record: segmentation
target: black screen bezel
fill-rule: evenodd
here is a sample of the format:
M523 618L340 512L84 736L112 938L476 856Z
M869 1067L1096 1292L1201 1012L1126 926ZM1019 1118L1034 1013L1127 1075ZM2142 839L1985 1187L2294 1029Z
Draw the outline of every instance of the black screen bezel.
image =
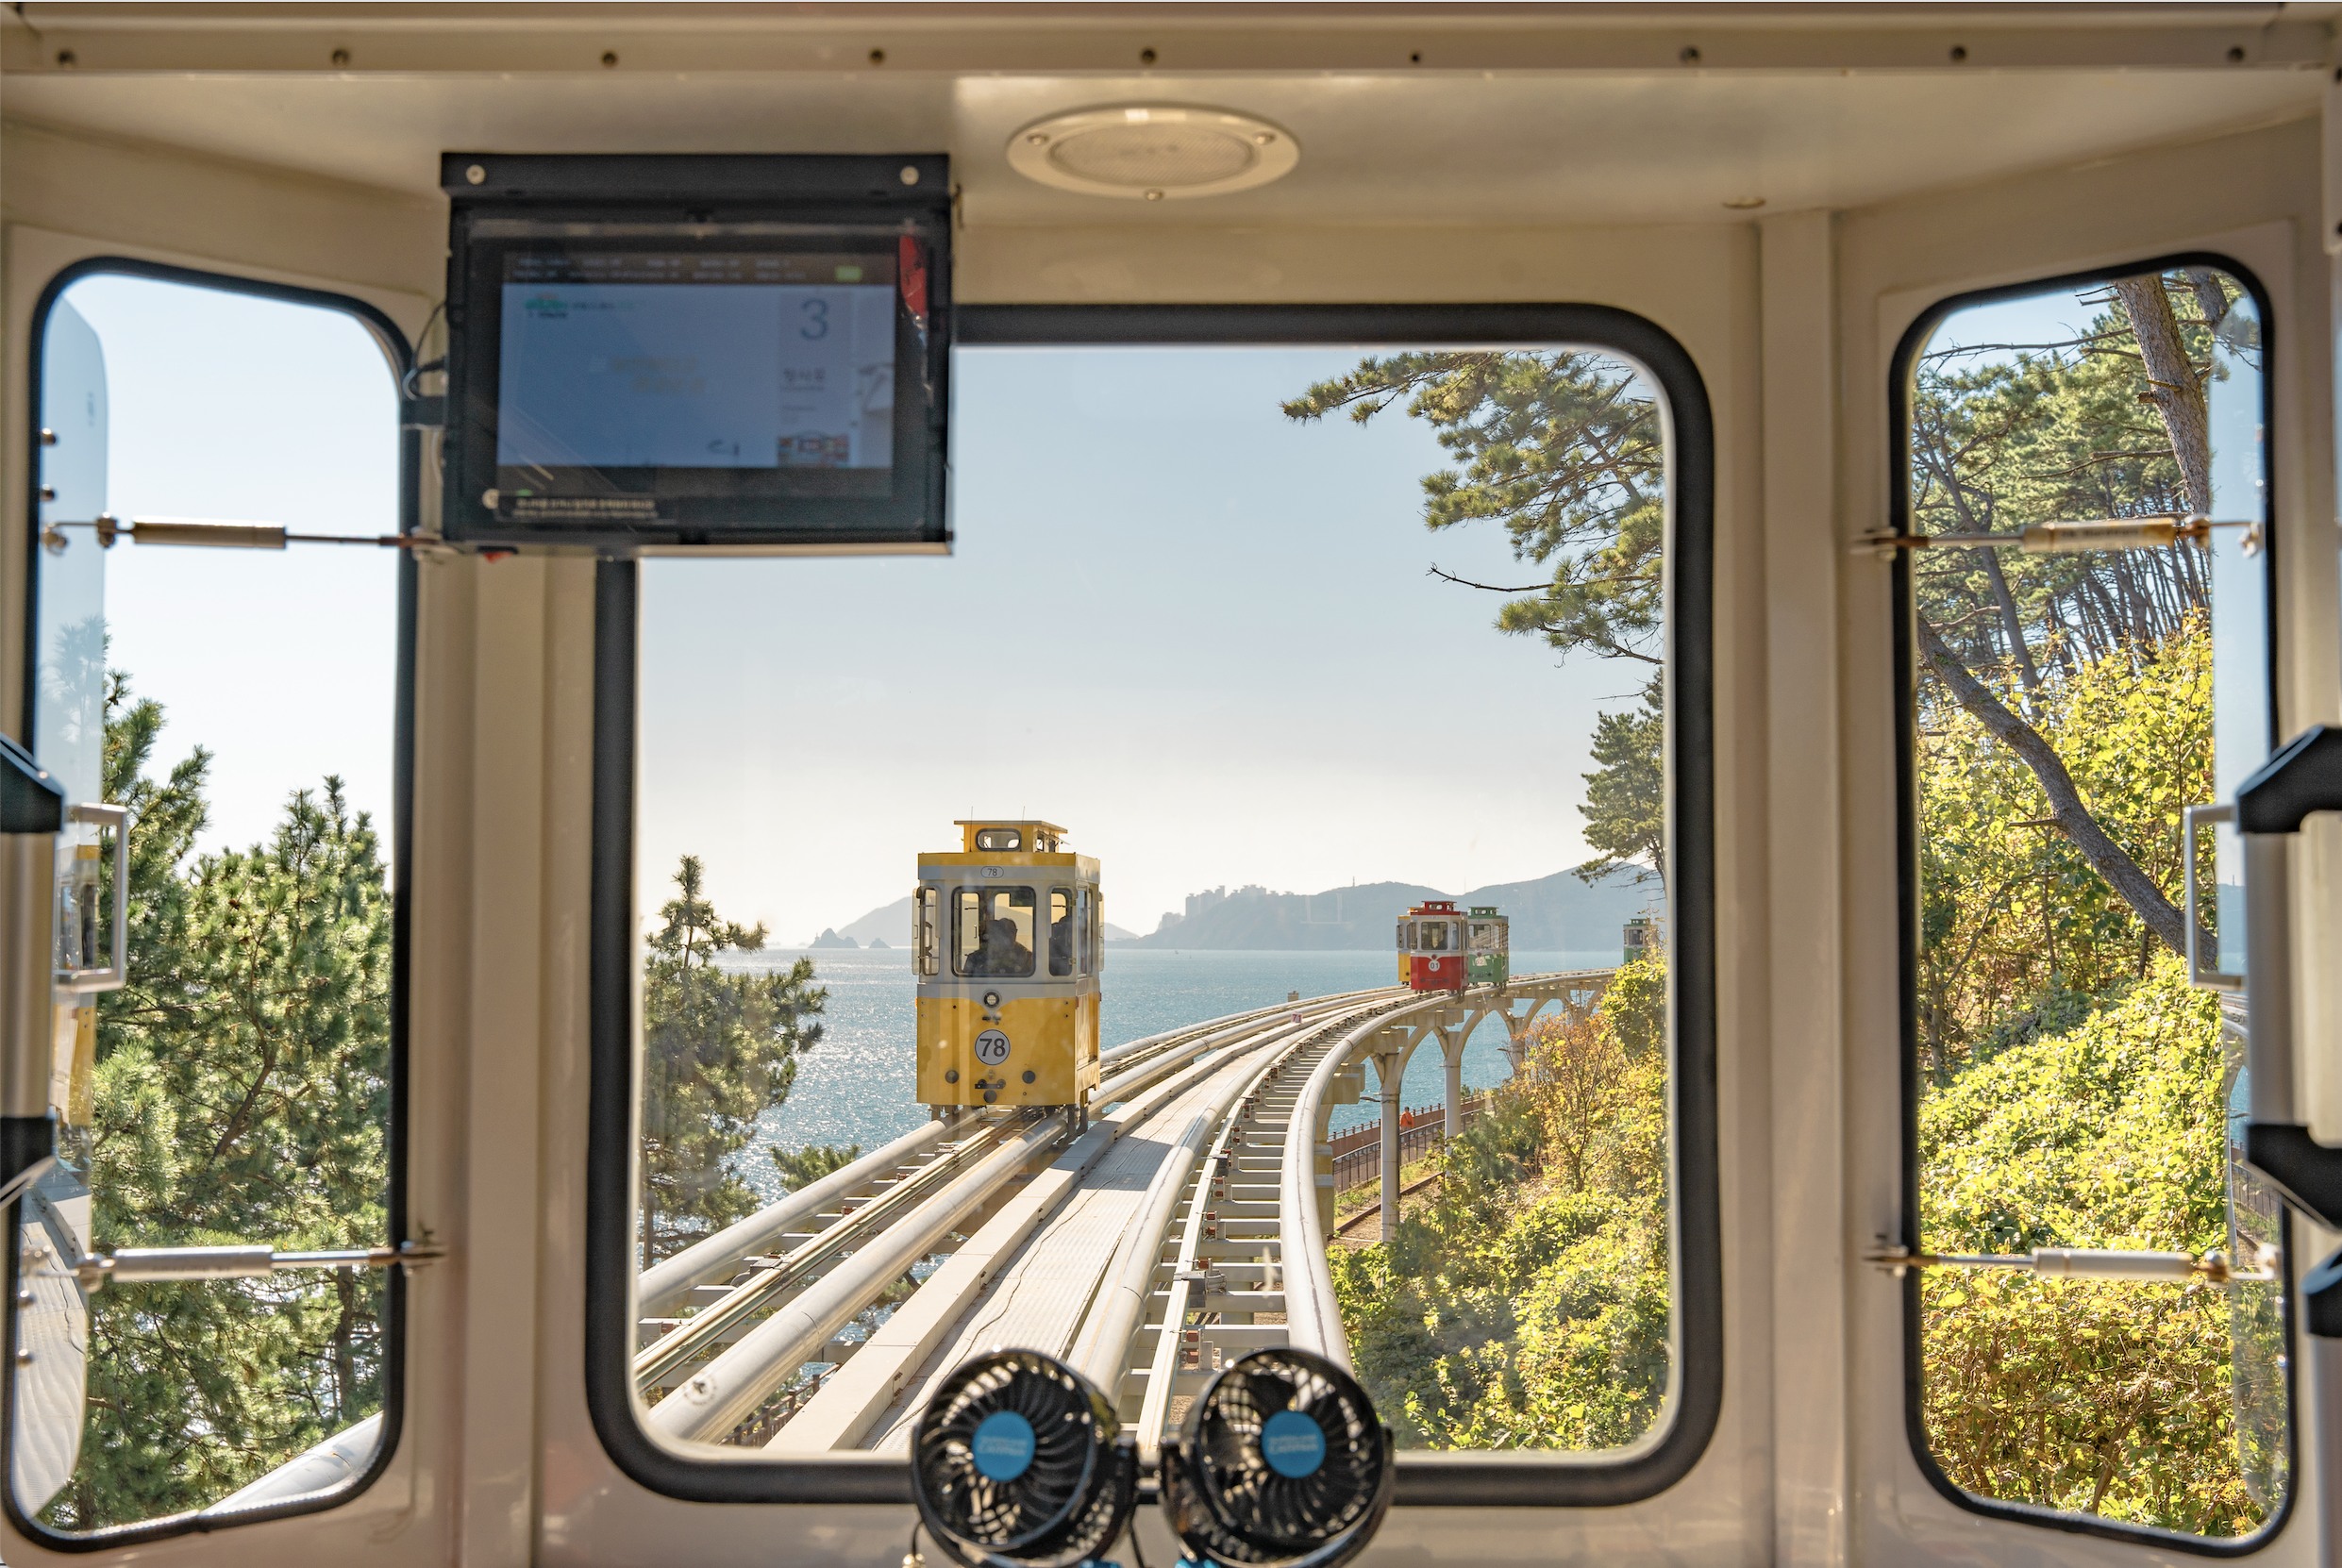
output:
M577 547L604 554L713 548L769 552L850 548L944 551L949 542L946 503L950 287L948 163L940 154L907 157L503 157L446 154L442 174L451 200L443 529L450 543L494 548ZM928 307L921 322L897 296L894 454L883 493L861 493L872 470L638 468L562 471L579 490L653 506L656 515L561 519L516 517L497 463L504 274L509 257L627 251L716 254L892 250L906 236L924 248Z

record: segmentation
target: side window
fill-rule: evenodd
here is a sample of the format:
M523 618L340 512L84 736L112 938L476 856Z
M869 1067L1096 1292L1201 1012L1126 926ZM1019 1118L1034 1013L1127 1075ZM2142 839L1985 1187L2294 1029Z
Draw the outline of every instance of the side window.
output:
M1072 891L1067 889L1051 889L1049 894L1049 974L1055 977L1075 974L1075 902Z
M38 759L65 784L74 809L61 852L52 1105L59 1123L59 1163L17 1207L9 1479L18 1508L42 1526L75 1533L285 1500L367 1471L381 1443L396 1331L394 1285L366 1256L391 1244L393 785L401 562L373 540L401 528L396 376L378 339L349 311L143 276L98 274L70 283L48 309L39 347L42 497L34 564L29 728ZM358 537L369 547L199 548L204 518ZM170 1267L136 1249L189 1249Z
M1917 1205L1907 1242L1932 1263L1910 1271L1925 1450L1943 1478L1967 1497L2217 1539L2250 1537L2277 1516L2290 1485L2282 1218L2270 1193L2230 1154L2228 1117L2243 1108L2241 1000L2191 988L2188 952L2237 971L2245 939L2233 840L2201 829L2203 897L2183 888L2185 809L2224 798L2269 752L2261 311L2240 279L2214 266L2185 265L1950 308L1906 341L1905 534L1929 540L1907 555L1908 613L1916 657L1910 730L1917 878L1908 1070Z
M921 976L933 976L939 973L941 949L939 906L939 892L935 888L923 886L914 891L912 939L915 973Z

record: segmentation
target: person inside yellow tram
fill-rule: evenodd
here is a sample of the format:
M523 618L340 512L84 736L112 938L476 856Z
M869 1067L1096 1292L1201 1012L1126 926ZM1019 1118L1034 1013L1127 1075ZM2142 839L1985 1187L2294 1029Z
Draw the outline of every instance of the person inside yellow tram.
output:
M1017 923L1007 917L995 917L986 924L982 944L970 956L969 974L996 976L1024 976L1032 974L1033 951L1021 942Z

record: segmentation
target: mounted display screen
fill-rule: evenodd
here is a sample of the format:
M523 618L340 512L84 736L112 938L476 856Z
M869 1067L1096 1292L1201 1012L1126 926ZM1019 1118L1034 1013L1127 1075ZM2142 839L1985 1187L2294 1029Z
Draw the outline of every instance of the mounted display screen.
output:
M946 180L941 158L447 158L456 218L450 257L446 532L451 541L492 545L570 544L644 549L944 546Z

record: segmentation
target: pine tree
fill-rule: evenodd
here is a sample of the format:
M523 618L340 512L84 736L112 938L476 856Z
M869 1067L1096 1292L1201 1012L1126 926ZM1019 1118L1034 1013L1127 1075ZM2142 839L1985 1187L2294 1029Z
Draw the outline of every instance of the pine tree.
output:
M644 959L641 1245L645 1265L754 1210L757 1198L738 1170L738 1158L756 1136L760 1117L787 1101L800 1056L820 1040L827 991L814 985L813 962L802 957L784 970L762 974L727 970L716 962L722 955L760 952L768 937L764 925L748 927L721 918L704 893L704 866L697 857L683 856L674 878L679 895L663 905Z
M95 1246L247 1243L306 1250L378 1244L385 1240L391 946L390 902L376 838L366 813L350 811L338 777L293 795L272 840L244 851L194 855L193 841L206 824L209 756L198 748L158 781L146 774L164 719L116 673L109 679L105 776L108 798L131 807L130 984L101 1000L88 1157ZM88 1420L80 1472L47 1510L57 1523L86 1528L203 1507L381 1407L380 1279L376 1276L292 1275L260 1280L109 1286L92 1298Z
M1580 810L1586 819L1585 839L1600 854L1574 869L1577 876L1589 883L1598 883L1622 868L1633 867L1635 882L1656 877L1664 892L1665 877L1664 700L1655 678L1645 690L1642 710L1598 714L1590 752L1598 770L1582 776L1588 788Z

